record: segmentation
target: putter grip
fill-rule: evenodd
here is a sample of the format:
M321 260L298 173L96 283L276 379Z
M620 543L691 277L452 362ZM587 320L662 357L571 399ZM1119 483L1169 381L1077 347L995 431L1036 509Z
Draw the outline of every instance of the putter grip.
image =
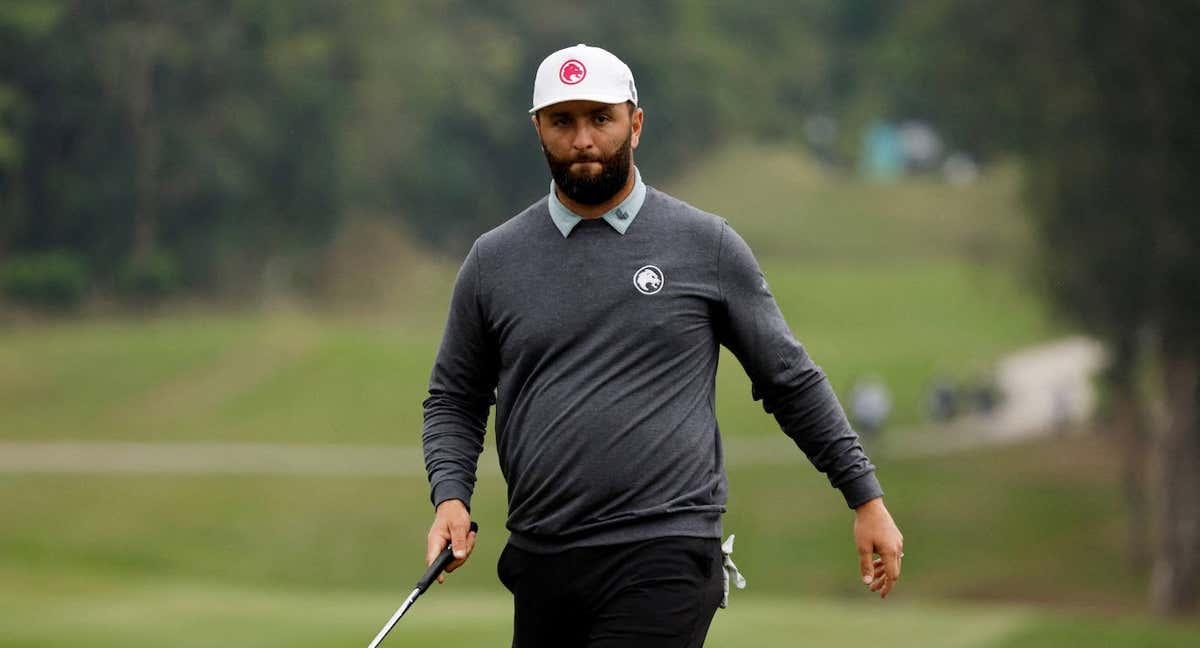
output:
M422 593L427 590L440 573L454 560L452 546L448 544L446 547L431 564L416 585L417 589ZM469 532L478 532L478 525L473 520L470 524Z

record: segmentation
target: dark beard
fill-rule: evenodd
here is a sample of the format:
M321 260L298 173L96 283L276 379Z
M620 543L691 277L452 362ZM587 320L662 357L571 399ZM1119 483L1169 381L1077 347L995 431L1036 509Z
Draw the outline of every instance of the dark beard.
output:
M554 182L563 193L573 201L586 205L599 205L609 200L623 188L628 180L632 161L631 148L632 128L629 135L621 146L610 156L563 159L555 157L542 145ZM576 176L570 169L572 162L596 161L602 164L602 172L597 175Z

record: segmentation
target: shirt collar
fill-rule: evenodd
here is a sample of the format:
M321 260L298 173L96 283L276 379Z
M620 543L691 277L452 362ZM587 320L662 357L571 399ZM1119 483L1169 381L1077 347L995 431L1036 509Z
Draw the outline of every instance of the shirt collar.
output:
M623 235L637 215L644 201L646 193L646 187L642 180L639 169L635 166L635 183L632 191L622 202L601 216L601 217L619 233ZM553 180L551 180L549 196L549 209L552 220L565 239L574 228L583 218L573 212L563 204L557 197Z

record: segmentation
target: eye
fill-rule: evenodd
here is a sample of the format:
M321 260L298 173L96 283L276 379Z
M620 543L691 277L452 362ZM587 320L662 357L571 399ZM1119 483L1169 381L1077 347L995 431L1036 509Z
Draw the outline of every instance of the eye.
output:
M600 114L596 116L596 121L599 123L607 123L613 119L607 115Z

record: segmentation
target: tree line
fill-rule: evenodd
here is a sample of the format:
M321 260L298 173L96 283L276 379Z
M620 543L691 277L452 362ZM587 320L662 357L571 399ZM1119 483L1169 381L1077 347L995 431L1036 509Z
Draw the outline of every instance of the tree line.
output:
M1194 613L1200 600L1200 191L1200 130L1195 124L1200 87L1200 46L1191 29L1200 22L1200 1L1186 0L1149 4L1114 0L1072 0L1054 3L927 0L900 12L883 46L894 104L927 116L974 148L1013 152L1025 161L1027 195L1039 245L1038 275L1043 288L1060 311L1105 342L1111 356L1106 378L1109 428L1122 445L1124 496L1130 511L1130 559L1145 563L1151 573L1150 598L1155 609L1166 614Z
M513 214L545 191L544 163L527 118L533 75L542 56L581 41L614 50L634 68L655 141L639 153L639 164L659 178L676 173L730 134L796 137L805 112L833 109L855 94L852 56L844 55L876 30L881 3L820 1L797 3L615 2L573 7L547 0L508 3L461 0L311 0L283 3L266 0L16 0L0 7L0 262L9 261L9 278L81 275L80 281L109 293L147 298L175 290L202 293L236 290L271 265L285 265L301 290L312 278L314 261L344 218L364 213L396 220L417 237L437 246L461 249L474 233Z

